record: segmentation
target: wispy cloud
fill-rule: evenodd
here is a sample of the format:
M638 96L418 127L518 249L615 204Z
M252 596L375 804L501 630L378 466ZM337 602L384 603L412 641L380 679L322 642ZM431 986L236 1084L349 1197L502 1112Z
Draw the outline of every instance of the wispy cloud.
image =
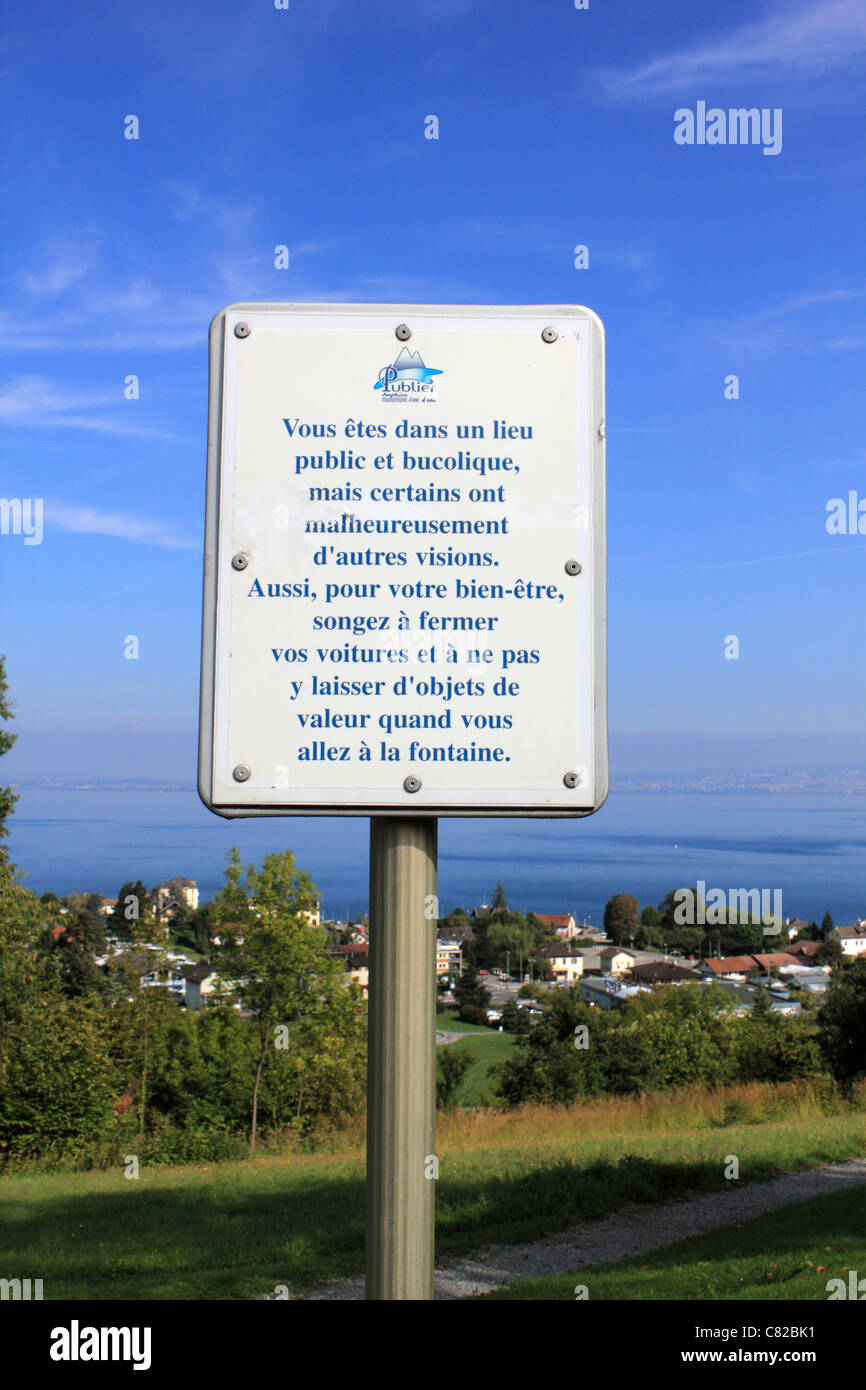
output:
M193 550L200 548L200 540L173 534L166 523L115 513L105 513L95 508L70 505L46 499L44 506L45 520L49 526L55 526L66 531L81 534L98 534L174 550L183 549Z
M209 323L216 312L228 302L276 299L282 289L276 291L272 249L265 244L254 254L235 252L230 244L211 254L209 264L200 269L196 291L140 273L123 276L80 254L40 269L35 264L13 282L19 293L0 312L0 351L16 355L33 352L160 352L206 348ZM296 271L310 268L318 257L329 258L343 243L342 237L308 237L294 244L287 238L292 260L291 289L283 297L296 300L300 297ZM185 209L196 209L207 219L214 205L198 196L192 185L184 185ZM133 432L127 423L118 421L117 433ZM92 429L108 429L104 423L93 423ZM80 419L63 422L86 427ZM129 370L137 370L133 359Z
M17 280L19 288L27 295L33 298L44 299L57 298L96 269L99 263L98 242L81 242L78 246L66 246L62 254L46 252L44 264L19 274Z
M221 304L218 293L195 300L182 296L158 295L147 312L131 309L125 324L107 306L112 293L107 291L97 304L82 303L79 309L36 315L26 309L0 311L0 351L17 355L33 351L73 351L77 353L105 350L148 350L164 351L204 346L209 322Z
M821 75L866 52L866 5L863 0L821 0L795 8L778 9L761 20L748 22L734 30L631 67L599 70L595 75L611 96L624 99L648 97L665 93L686 90L706 81L751 76L803 77Z
M756 481L754 476L744 472L740 471L731 473L731 479L734 484L749 495L756 496L760 495L764 490L759 482Z
M250 228L260 222L264 209L262 200L219 198L191 183L178 180L167 180L163 186L167 195L170 215L180 222L197 222L206 223L210 231L216 230L229 238L245 237Z
M106 394L87 393L81 394L56 391L46 379L35 375L24 375L16 378L0 389L0 421L15 422L29 422L48 411L54 412L71 408L80 408L83 403L92 406L116 403L116 399Z
M716 343L739 353L762 353L795 349L802 354L809 355L829 352L856 351L864 345L864 331L860 322L866 290L855 287L789 295L777 303L736 315L729 320L704 322L696 331L697 340ZM839 322L839 318L850 319L853 311L855 323Z
M418 138L412 141L393 139L388 140L379 145L371 145L364 154L360 167L368 173L403 161L421 158L429 147L429 142L423 139L420 124Z
M866 336L853 334L844 335L828 338L816 347L815 352L835 352L858 351L866 346Z
M34 375L21 375L0 388L0 423L16 426L83 429L118 436L157 436L161 438L173 438L158 427L143 425L118 415L92 414L96 410L123 410L120 388L113 392L72 392L55 387L47 379ZM127 402L126 411L135 411L135 405Z
M866 290L846 288L788 296L777 305L761 311L761 317L766 319L782 317L802 310L861 299L866 295Z

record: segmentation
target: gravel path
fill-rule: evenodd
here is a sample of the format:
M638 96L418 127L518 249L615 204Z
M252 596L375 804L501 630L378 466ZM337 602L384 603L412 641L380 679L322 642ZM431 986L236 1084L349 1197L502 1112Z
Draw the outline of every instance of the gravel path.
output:
M685 1238L753 1218L786 1205L866 1182L866 1159L857 1159L810 1168L759 1183L742 1185L734 1181L724 1190L665 1204L644 1204L622 1207L604 1217L583 1222L553 1236L515 1245L487 1245L468 1256L450 1257L437 1266L435 1276L436 1300L457 1300L507 1286L522 1279L566 1273L585 1266L609 1263L621 1258L663 1248ZM364 1279L356 1276L320 1284L304 1296L306 1300L359 1300L364 1298Z

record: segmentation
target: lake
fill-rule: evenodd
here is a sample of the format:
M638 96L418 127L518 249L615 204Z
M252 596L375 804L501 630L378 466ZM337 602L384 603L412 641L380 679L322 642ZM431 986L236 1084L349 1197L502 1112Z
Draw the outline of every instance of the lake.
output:
M595 816L569 821L440 819L440 910L489 902L496 883L503 882L510 906L523 911L570 912L596 926L601 923L605 901L615 892L630 892L643 904L659 902L669 890L705 882L708 887L782 889L784 916L819 920L828 909L838 924L866 918L866 796L833 794L614 792ZM324 915L334 919L357 914L367 908L368 821L354 818L284 818L225 821L204 809L194 790L23 790L9 825L8 851L34 892L92 891L115 897L123 881L141 878L149 887L176 875L196 880L203 902L219 888L229 848L235 844L246 861L289 847L320 888Z

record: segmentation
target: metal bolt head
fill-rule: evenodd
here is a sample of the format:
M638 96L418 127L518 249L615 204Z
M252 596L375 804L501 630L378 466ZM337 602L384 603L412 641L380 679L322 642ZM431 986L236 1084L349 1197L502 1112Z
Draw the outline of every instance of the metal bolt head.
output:
M556 341L558 337L558 332L552 327L548 326L543 329L541 334L542 340L546 343L552 343Z
M244 322L240 322L234 326L234 334L237 338L244 339L250 336L251 330L248 324Z
M242 571L248 566L249 560L248 556L242 553L238 553L233 556L231 563L233 568L237 571Z
M571 576L579 575L582 569L580 562L574 559L570 559L564 564L565 572Z
M563 782L566 787L570 789L574 789L579 785L580 779L579 775L573 771L568 771L563 777Z
M397 326L395 330L395 335L399 341L407 341L412 335L412 331L407 324L404 323Z
M404 790L410 793L414 793L421 789L421 779L413 775L409 775L405 779L403 784Z
M250 767L244 764L239 764L233 770L233 779L239 782L244 782L250 778L251 772Z

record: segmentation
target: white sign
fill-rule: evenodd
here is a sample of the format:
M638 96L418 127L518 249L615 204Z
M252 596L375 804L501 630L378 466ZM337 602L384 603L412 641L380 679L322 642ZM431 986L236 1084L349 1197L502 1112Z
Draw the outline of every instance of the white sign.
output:
M607 796L604 477L604 337L600 319L583 307L251 304L224 308L211 324L208 476L199 783L204 804L222 815L289 814L586 815Z

